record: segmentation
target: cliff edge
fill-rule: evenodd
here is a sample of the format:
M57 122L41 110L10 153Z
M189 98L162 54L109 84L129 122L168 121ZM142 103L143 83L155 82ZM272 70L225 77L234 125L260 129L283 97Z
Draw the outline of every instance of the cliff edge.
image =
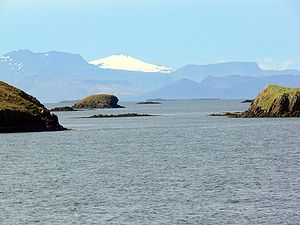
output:
M300 88L291 88L275 85L268 85L253 101L250 106L248 110L240 114L238 117L300 117Z
M53 114L47 109L35 98L27 94L21 90L0 81L0 133L13 132L25 132L48 131L56 131L65 130L65 128L59 124L57 116Z

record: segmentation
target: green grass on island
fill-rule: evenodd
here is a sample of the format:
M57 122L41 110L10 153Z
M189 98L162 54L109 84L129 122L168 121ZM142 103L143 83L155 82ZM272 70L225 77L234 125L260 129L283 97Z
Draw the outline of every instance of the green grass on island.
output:
M4 110L8 110L26 112L35 115L39 114L41 109L43 106L37 99L27 94L21 90L11 86L1 81L0 82L0 111Z
M262 109L267 110L272 106L272 103L284 95L288 95L289 98L292 98L297 96L300 97L300 88L293 88L285 87L277 85L268 85L257 97L255 100L256 105L261 107Z
M74 104L73 108L115 108L122 107L118 105L118 103L119 99L116 96L108 94L96 94L98 95L94 95L88 96L79 101Z

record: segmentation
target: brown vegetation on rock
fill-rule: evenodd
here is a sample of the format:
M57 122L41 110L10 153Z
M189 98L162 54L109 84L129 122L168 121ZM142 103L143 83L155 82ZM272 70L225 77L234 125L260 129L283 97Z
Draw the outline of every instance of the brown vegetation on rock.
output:
M57 131L66 129L59 124L57 116L53 114L47 109L35 98L27 94L21 90L7 84L3 82L0 82L0 132L22 132L45 131Z

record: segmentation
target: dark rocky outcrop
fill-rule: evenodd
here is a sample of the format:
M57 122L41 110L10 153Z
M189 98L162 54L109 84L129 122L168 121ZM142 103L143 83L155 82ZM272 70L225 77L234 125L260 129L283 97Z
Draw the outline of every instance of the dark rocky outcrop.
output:
M252 103L254 101L252 100L247 99L241 102L242 103Z
M239 117L240 113L240 112L233 113L229 112L223 112L225 113L220 113L210 114L210 116L222 116L231 118L235 118Z
M72 107L66 106L62 106L64 107L56 107L50 110L50 111L57 112L63 112L74 111L78 111L76 110Z
M145 114L129 113L125 114L101 114L95 115L88 117L83 117L86 118L113 118L128 117L146 117L151 116L153 115Z
M7 132L24 132L47 131L55 131L66 130L59 123L56 115L50 113L50 111L43 106L37 99L29 95L22 91L3 82L0 82L0 133Z
M102 94L97 94L99 95L95 95L89 96L85 98L74 104L73 108L78 109L86 109L105 108L125 108L122 106L118 105L118 103L119 99L115 96L114 95Z

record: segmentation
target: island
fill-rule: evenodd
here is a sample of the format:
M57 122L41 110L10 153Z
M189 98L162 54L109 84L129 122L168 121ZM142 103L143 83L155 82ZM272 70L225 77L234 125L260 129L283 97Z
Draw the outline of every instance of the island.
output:
M23 132L53 131L67 130L59 124L58 119L56 115L49 113L51 112L35 98L19 89L16 88L4 82L0 81L0 133Z
M82 117L85 118L113 118L128 117L145 117L152 116L154 115L145 114L129 113L125 114L100 114L87 117Z
M277 85L268 85L254 100L251 104L248 110L242 113L241 113L240 117L300 117L300 88L293 88L285 87Z
M74 104L72 108L77 109L87 109L106 108L125 108L122 106L118 105L118 103L119 99L116 96L107 94L96 94L98 95L93 95L86 97L83 99Z
M300 117L300 88L293 88L285 87L277 85L269 85L260 92L258 96L254 99L249 108L245 112L237 113L230 113L230 112L219 114L213 114L210 116L222 116L238 118L245 118L268 117Z

